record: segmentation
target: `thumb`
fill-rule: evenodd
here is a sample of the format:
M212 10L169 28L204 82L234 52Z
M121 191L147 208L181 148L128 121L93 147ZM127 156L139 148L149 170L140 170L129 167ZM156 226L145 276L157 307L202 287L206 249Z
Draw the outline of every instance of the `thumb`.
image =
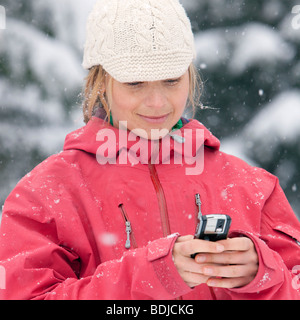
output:
M194 236L192 235L188 235L186 236L182 236L178 237L177 241L175 242L184 242L189 241L194 239Z

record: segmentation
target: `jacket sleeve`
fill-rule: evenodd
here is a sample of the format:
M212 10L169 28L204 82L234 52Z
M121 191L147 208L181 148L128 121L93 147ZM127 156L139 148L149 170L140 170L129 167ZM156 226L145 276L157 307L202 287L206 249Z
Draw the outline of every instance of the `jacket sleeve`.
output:
M99 299L112 299L116 300L125 299L173 299L191 290L183 281L177 271L172 259L172 249L178 235L155 240L137 249L127 251L116 260L113 253L104 262L103 257L103 248L97 238L96 232L101 233L104 227L101 223L93 228L86 211L92 212L97 209L95 201L91 200L88 188L81 188L78 192L78 186L85 185L80 175L76 174L77 167L66 166L64 162L71 161L66 156L55 156L40 165L22 179L8 197L4 205L0 231L0 299L11 300L50 299L86 300Z
M275 187L271 195L265 204L262 212L261 231L260 235L239 231L232 233L231 236L243 235L248 237L254 242L259 259L259 269L255 279L251 283L244 287L227 291L235 299L247 299L280 300L300 300L300 224L288 202L279 184L278 179L276 179Z
M56 300L97 300L112 299L116 300L123 299L127 300L152 299L173 299L191 290L180 277L172 260L172 248L178 236L176 235L156 240L144 247L126 252L120 259L108 261L99 264L92 275L80 279L80 258L70 247L65 247L63 242L58 241L56 224L54 220L45 222L35 219L33 208L32 217L4 210L0 235L0 262L1 270L5 270L5 289L0 290L0 299L9 300L51 299Z
M99 265L96 270L93 276L88 277L81 279L74 278L65 279L50 292L38 297L38 299L60 300L64 299L81 300L165 300L174 299L192 290L183 282L176 269L172 260L172 247L177 238L177 234L172 237L159 239L149 243L146 247L125 252L121 259L108 261Z

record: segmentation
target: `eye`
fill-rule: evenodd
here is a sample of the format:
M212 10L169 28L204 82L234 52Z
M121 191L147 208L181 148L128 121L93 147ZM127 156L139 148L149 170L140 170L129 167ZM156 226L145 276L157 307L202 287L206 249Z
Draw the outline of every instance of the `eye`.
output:
M125 84L131 87L137 87L143 84L143 82L134 82L130 83L127 83Z
M165 83L170 85L174 85L180 82L181 78L178 78L174 79L169 79L165 81Z

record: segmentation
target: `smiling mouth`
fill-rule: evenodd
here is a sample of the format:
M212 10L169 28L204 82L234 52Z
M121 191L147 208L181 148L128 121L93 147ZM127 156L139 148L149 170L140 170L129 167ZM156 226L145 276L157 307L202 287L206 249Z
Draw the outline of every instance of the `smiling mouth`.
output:
M144 120L150 123L164 123L168 117L170 115L168 114L161 116L147 116L141 115L139 114L140 117Z

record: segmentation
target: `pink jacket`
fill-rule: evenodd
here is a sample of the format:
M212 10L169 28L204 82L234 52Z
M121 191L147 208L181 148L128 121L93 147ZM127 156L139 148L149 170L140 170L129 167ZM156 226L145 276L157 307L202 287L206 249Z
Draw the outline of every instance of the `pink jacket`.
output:
M47 159L21 180L5 202L0 233L0 268L5 271L6 289L0 289L0 299L177 299L300 299L299 275L294 271L300 271L300 225L275 177L264 170L250 166L237 158L219 151L220 143L202 124L195 120L188 122L170 143L171 157L169 164L161 163L163 156L161 150L156 165L145 161L120 163L119 158L124 156L124 141L132 151L136 142L126 136L123 142L118 138L119 130L111 127L100 119L94 117L87 125L67 136L63 152ZM211 290L204 284L192 289L188 287L180 277L172 260L172 248L179 235L195 234L197 211L194 197L197 192L201 195L203 214L224 213L232 217L231 236L247 236L254 242L259 258L259 268L256 278L247 286L233 290L215 289ZM175 154L186 142L180 138L184 129L189 129L194 138L198 130L204 133L204 145L193 146L193 155L202 150L204 154L204 171L198 175L186 175L186 167L192 167L187 158L180 164L174 161ZM116 142L110 145L99 132L103 126L115 132ZM98 162L108 157L116 158L116 163L102 165Z

